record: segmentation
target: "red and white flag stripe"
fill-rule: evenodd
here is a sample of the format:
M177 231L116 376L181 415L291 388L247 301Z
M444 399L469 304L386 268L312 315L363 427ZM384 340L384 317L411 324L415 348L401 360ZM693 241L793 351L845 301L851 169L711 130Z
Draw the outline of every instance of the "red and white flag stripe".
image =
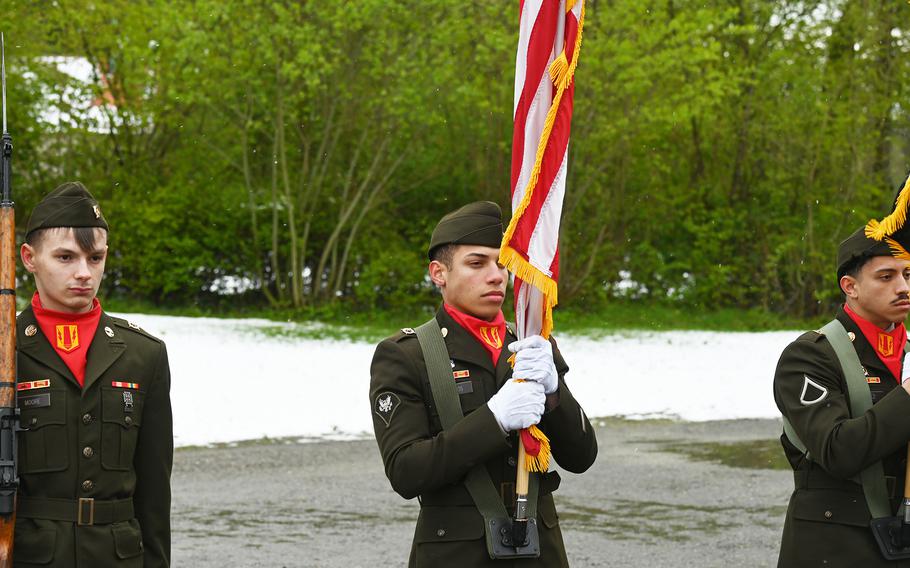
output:
M501 260L515 275L516 322L519 337L540 333L548 336L552 328L552 307L556 305L559 268L558 235L566 181L568 149L574 92L574 73L579 52L584 14L584 2L580 0L523 0L520 7L520 29L516 62L511 188L512 219L503 239Z

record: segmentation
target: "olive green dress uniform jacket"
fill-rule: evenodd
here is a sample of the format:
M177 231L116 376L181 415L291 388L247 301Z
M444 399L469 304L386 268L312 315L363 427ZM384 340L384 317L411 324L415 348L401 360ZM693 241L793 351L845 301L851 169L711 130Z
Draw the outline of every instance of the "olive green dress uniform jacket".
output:
M87 355L84 388L80 386L38 326L31 306L18 317L18 382L49 379L50 387L18 392L22 426L29 429L19 435L19 501L46 498L75 501L81 498L94 498L97 503L112 500L132 501L133 515L120 512L117 522L78 526L75 522L25 516L21 507L15 524L14 557L15 567L150 568L168 567L170 555L170 479L173 451L169 364L164 343L147 333L103 312ZM27 395L48 394L50 398L37 406L28 402ZM138 383L138 390L111 386L115 382ZM24 331L33 324L38 332L30 337ZM124 393L131 392L132 409L126 405Z
M787 417L809 452L808 460L784 435L781 440L786 456L794 470L795 489L789 501L778 565L783 568L822 566L831 568L840 567L910 566L910 561L899 562L885 561L870 529L871 516L860 484L854 480L863 469L881 459L894 512L902 497L908 441L910 437L910 397L879 358L859 328L841 307L836 317L854 337L853 344L866 373L874 407L861 416L851 418L846 382L834 350L824 336L816 332L806 332L785 349L778 364L774 380L775 401L783 416Z
M377 348L372 362L370 395L375 433L387 475L394 490L406 499L418 497L421 505L408 566L437 568L495 566L499 567L568 566L565 550L552 495L560 482L559 474L553 471L541 476L537 517L540 535L541 555L539 559L490 560L484 537L484 522L463 482L468 471L477 464L485 465L509 512L513 513L517 443L515 434L504 435L486 403L511 376L510 353L504 346L516 339L510 329L495 369L487 351L441 308L435 317L442 328L448 330L444 340L455 371L466 371L470 376L456 379L465 418L443 433L432 395L425 363L415 334L402 332L381 342ZM583 411L565 384L564 377L568 367L554 344L554 358L559 377L558 402L553 401L539 425L549 438L556 462L569 472L582 473L592 465L597 453L596 436ZM386 412L380 412L379 397L388 403Z

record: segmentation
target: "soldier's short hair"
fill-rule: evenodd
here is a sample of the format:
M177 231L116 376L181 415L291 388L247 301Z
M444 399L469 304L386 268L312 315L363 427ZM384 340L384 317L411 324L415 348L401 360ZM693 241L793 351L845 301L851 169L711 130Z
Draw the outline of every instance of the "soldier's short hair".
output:
M51 228L34 230L27 235L25 242L30 245L33 249L38 250L47 233L53 231L63 231L72 230L77 244L83 252L89 253L95 250L96 233L95 232L96 227L53 227Z
M455 250L458 245L450 243L435 247L431 254L431 260L440 262L449 269L453 268Z

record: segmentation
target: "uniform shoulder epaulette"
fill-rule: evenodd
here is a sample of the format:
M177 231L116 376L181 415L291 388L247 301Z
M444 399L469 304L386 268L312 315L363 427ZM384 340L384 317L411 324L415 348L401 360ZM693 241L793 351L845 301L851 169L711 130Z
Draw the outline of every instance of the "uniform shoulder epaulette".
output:
M819 341L826 336L819 330L811 330L803 333L796 341L805 341L815 343Z
M162 344L162 340L144 330L137 324L129 320L113 316L109 316L113 322L117 327L129 330L139 335L147 338Z

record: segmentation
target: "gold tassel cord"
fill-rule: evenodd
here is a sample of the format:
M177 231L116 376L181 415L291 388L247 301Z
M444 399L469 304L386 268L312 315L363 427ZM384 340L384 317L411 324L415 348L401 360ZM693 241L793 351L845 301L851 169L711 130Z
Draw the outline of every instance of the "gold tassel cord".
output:
M868 222L865 229L865 235L869 238L880 241L887 235L892 234L903 227L906 221L908 212L908 207L910 207L910 177L909 175L896 200L894 211L889 215L880 221L873 219Z
M899 242L894 239L890 237L885 237L885 240L889 246L892 252L892 256L897 259L902 260L910 261L910 254Z

